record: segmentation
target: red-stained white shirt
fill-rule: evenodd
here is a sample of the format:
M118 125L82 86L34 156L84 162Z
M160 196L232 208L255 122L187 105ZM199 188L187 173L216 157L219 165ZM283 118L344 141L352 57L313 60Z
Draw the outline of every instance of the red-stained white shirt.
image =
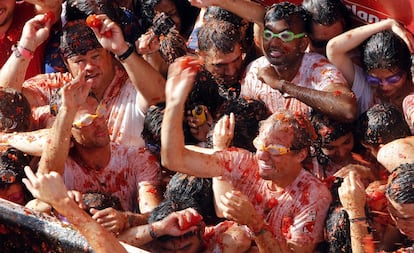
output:
M125 145L143 147L144 141L141 134L145 117L146 108L141 108L139 102L142 96L132 83L124 70L117 69L114 79L105 91L103 98L101 102L106 104L107 112L106 117L111 141ZM34 98L31 105L34 112L35 128L43 128L47 126L45 122L50 116L48 108L50 100L54 90L70 81L72 78L70 73L52 73L48 74L41 74L24 82L24 92L30 94L30 97ZM46 106L46 110L42 109L43 106Z
M258 213L262 215L268 223L272 233L277 238L284 238L287 240L302 243L316 243L323 240L323 231L325 220L329 206L331 202L331 194L324 184L307 171L302 170L295 180L281 192L277 192L270 189L269 185L269 181L261 178L258 173L258 163L253 153L240 149L232 148L218 153L222 162L225 167L223 178L231 182L234 188L240 191L247 196L255 207ZM290 168L283 168L287 170Z
M119 198L122 205L125 211L131 211L138 212L138 201L146 201L140 198L138 192L139 188L145 185L151 185L155 187L159 185L161 176L160 171L160 167L157 158L148 151L142 148L122 146L117 144L111 143L111 158L107 166L99 170L93 170L83 167L70 157L66 160L64 174L63 176L66 187L70 190L76 190L81 192L96 191L106 193L110 193Z
M311 107L294 98L288 97L277 90L262 82L258 78L258 72L260 68L271 65L264 55L251 63L247 68L245 77L242 81L241 86L241 96L245 96L256 99L262 99L272 113L276 111L285 109L296 112L302 112L307 114L311 111ZM305 53L299 70L291 82L299 86L317 90L322 90L333 83L347 85L347 83L341 72L323 56L315 53Z

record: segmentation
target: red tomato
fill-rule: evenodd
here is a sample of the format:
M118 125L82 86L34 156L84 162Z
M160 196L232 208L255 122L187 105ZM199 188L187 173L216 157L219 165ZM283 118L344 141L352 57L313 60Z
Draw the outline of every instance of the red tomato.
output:
M87 16L86 23L87 25L92 28L98 28L96 29L100 30L103 24L101 20L94 14ZM106 37L111 37L112 35L111 31L105 31L103 35Z
M45 13L41 22L44 24L45 24L49 21L53 22L55 19L55 14L51 11L49 11Z
M192 214L190 218L190 220L184 219L182 220L182 224L180 225L180 229L183 230L185 230L191 227L192 226L196 225L202 220L202 216L198 214L196 215Z

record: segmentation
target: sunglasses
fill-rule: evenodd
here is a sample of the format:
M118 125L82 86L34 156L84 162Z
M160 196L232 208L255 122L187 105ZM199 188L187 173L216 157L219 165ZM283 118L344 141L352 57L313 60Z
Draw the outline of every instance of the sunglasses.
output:
M105 115L107 111L105 105L99 105L96 110L95 114L87 114L83 115L80 119L74 122L73 122L72 126L78 129L89 126L93 123L96 118L99 118Z
M268 41L276 37L277 38L278 38L284 42L289 42L294 40L295 39L301 38L305 36L306 34L304 33L296 34L290 31L286 31L288 30L278 33L274 33L271 31L267 29L266 28L263 32L263 38Z
M397 73L384 79L383 79L369 75L366 75L366 79L367 83L373 86L380 86L384 84L384 83L388 85L398 83L402 78L404 74L404 71L401 71Z
M266 146L257 139L259 138L255 138L253 142L254 147L259 151L262 151L267 152L272 155L283 155L288 153L291 151L290 148L284 146L279 144L271 144Z

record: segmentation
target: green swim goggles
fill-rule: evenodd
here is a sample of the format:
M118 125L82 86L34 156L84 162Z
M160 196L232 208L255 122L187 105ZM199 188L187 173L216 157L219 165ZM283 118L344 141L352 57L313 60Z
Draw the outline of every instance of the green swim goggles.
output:
M301 38L305 36L307 34L303 33L295 34L293 32L285 30L285 31L278 33L274 33L271 31L267 29L266 28L263 32L263 38L268 41L276 37L277 38L278 38L284 42L289 42L294 40L295 39Z

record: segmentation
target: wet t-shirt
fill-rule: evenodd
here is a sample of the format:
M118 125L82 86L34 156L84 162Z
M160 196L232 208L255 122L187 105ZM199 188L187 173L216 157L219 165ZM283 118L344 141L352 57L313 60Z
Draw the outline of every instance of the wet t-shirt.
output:
M233 187L248 196L257 211L264 217L273 233L276 238L285 238L286 240L301 243L316 243L323 240L323 230L326 216L331 200L331 195L328 189L315 177L303 169L294 181L281 192L272 191L269 185L270 181L260 178L258 171L258 164L254 154L245 150L232 148L218 153L224 167L225 166L223 178L232 182Z
M139 188L146 185L158 186L161 177L159 164L156 158L148 151L142 148L122 146L112 143L111 146L111 158L107 166L99 170L93 170L80 164L70 157L65 162L64 180L66 187L70 190L76 190L81 192L96 191L104 193L110 193L119 198L124 210L129 211L138 212L138 202L139 198L138 193Z
M274 89L265 83L261 82L258 78L259 69L271 65L264 55L249 64L246 71L246 75L241 84L241 96L246 96L255 99L262 99L270 111L273 112L286 109L295 112L302 112L306 114L310 113L311 107L294 98L291 97L287 94L283 94L276 89ZM296 75L291 82L299 86L317 90L322 90L333 83L347 85L347 83L341 72L322 55L315 53L305 53L303 57L301 65Z

